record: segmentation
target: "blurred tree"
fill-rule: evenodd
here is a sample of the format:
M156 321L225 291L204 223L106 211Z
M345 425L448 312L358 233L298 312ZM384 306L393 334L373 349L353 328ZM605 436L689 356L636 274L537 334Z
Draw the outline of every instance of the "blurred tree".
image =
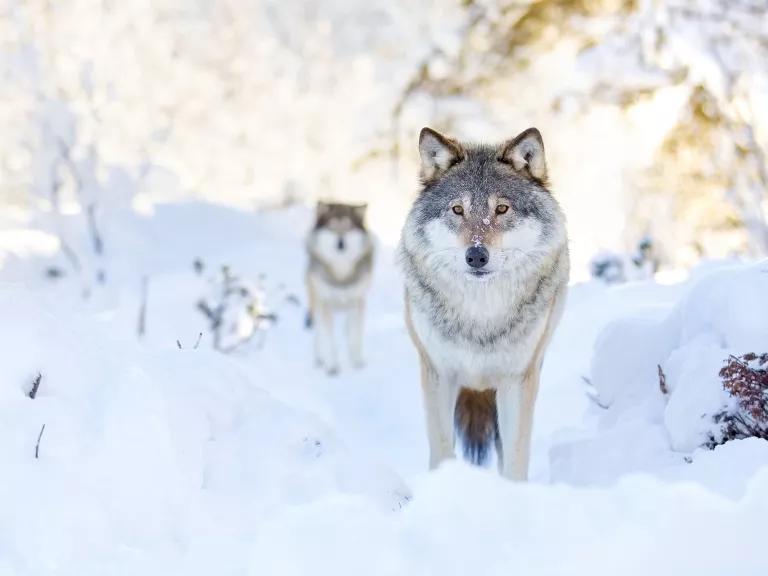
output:
M767 100L768 4L757 0L371 0L350 4L347 0L272 2L261 0L68 0L5 0L0 11L0 58L3 135L0 139L0 201L44 214L82 214L77 235L62 225L56 233L76 251L95 251L94 228L108 253L110 213L130 207L139 198L161 201L197 197L249 207L325 195L374 200L373 215L385 213L395 202L406 204L415 180L415 136L424 124L487 140L507 137L533 123L544 129L555 183L568 212L575 244L586 262L598 246L629 250L648 233L668 263L689 263L700 254L718 255L731 250L768 251L765 156L768 136ZM115 187L117 173L127 186Z

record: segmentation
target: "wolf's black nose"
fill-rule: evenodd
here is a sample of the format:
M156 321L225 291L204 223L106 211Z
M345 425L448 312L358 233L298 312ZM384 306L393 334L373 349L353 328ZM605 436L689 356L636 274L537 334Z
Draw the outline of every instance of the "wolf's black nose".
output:
M337 243L337 247L339 251L343 251L345 248L345 243L344 238L340 236Z
M473 246L466 250L465 260L468 265L473 268L482 268L489 262L489 252L484 246Z

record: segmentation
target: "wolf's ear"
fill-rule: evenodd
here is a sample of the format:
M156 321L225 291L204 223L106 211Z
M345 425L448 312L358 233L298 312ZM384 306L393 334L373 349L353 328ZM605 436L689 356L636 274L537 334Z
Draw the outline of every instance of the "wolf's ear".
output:
M419 149L421 160L421 178L425 181L433 180L438 177L454 164L463 159L464 155L464 150L458 142L444 136L428 127L424 127L420 132L419 143Z
M512 165L518 172L526 168L531 177L543 183L547 180L547 170L543 140L537 128L529 128L513 139L503 145L498 160Z
M316 214L319 216L327 212L330 208L331 204L327 202L323 201L318 201L316 207Z
M331 207L331 203L322 201L318 201L316 206L315 215L316 222L318 222L324 218L329 212Z
M362 204L356 205L351 206L354 217L359 220L360 223L364 222L367 209L368 205L367 203Z

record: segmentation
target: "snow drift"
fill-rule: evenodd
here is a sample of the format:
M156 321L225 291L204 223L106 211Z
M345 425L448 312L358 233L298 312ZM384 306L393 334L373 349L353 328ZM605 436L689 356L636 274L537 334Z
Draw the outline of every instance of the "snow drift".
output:
M768 345L768 299L768 261L755 264L727 266L707 273L695 282L667 317L660 321L647 318L623 319L610 324L598 339L592 367L593 381L602 401L616 410L632 410L644 404L649 411L659 410L673 447L681 451L691 451L719 435L719 427L713 417L732 402L718 374L728 356L763 351ZM665 377L667 393L660 391L659 366Z

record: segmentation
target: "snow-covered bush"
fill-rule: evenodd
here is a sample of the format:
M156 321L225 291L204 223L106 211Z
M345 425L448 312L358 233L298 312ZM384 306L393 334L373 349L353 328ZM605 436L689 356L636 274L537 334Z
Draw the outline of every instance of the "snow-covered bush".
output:
M635 281L651 279L658 268L658 263L655 257L653 243L650 238L646 237L639 242L635 251L630 254L622 254L606 251L600 253L594 256L590 262L590 273L593 278L601 280L609 284L615 284L630 281Z
M593 278L598 279L610 284L625 282L624 269L624 260L620 255L610 252L603 252L594 256L590 262L590 273Z
M208 292L197 301L196 309L206 318L214 349L225 352L230 352L246 344L265 331L276 319L276 315L268 311L266 304L266 294L260 283L250 282L235 274L229 266L223 265L207 276ZM194 264L195 271L201 275L205 273L205 264L200 260L196 260Z
M641 316L615 321L606 327L596 342L591 369L591 381L595 387L601 404L608 407L614 418L621 414L642 414L643 418L662 422L674 450L687 451L723 440L722 421L724 413L734 414L747 390L737 379L739 373L735 367L725 367L726 389L720 375L724 358L741 356L768 343L768 299L768 260L755 264L731 265L694 275L689 288L670 312L649 311ZM659 387L659 369L665 374L666 395Z

